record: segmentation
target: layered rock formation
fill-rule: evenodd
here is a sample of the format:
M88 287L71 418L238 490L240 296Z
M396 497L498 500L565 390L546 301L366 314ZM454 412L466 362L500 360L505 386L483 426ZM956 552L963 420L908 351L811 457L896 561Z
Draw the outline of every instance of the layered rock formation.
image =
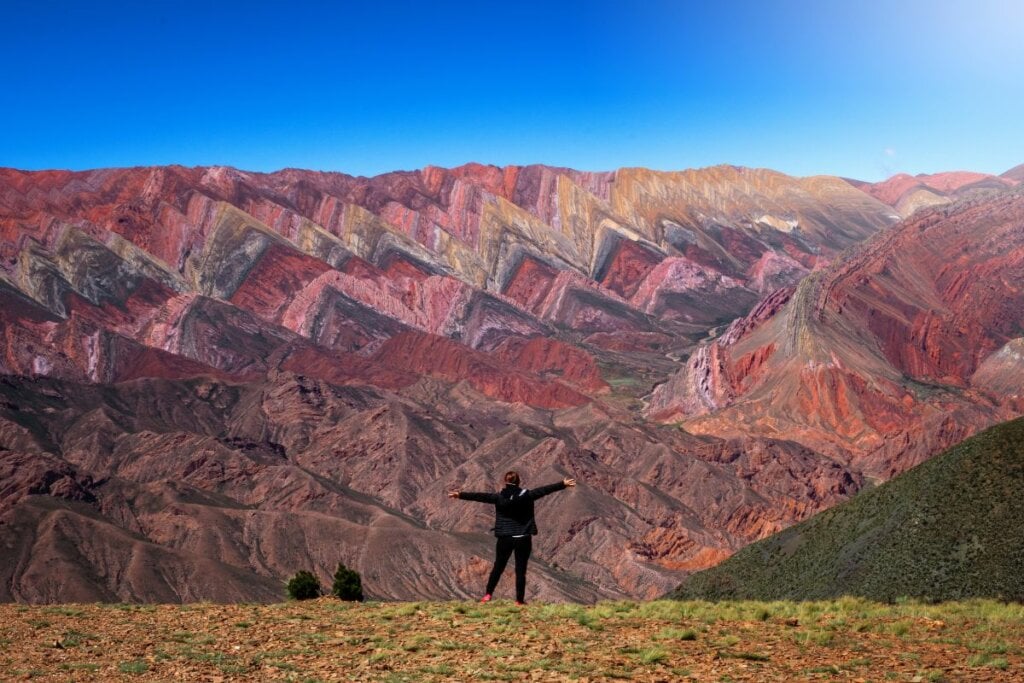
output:
M918 213L914 218L871 240L793 288L779 290L714 341L698 347L683 369L653 393L648 412L657 419L681 421L687 430L703 434L786 436L834 457L873 477L888 478L984 426L1020 413L1021 338L1024 330L1024 191L1017 190Z
M1001 177L1020 183L1020 182L1024 182L1024 164L1020 164L1002 174Z
M1016 168L1000 176L965 171L918 175L898 174L884 181L876 183L869 183L850 181L855 186L896 209L900 216L908 217L920 209L952 203L958 199L980 194L1002 191L1018 184L1022 179L1014 175Z
M862 411L893 428L863 437L873 460L855 460L845 437L826 439L799 421L819 408L812 396L770 430L759 417L732 431L713 427L714 411L742 400L790 350L763 331L846 265L828 266L837 255L895 223L894 208L836 177L792 178L776 172L724 166L675 174L629 169L597 174L539 166L503 168L469 165L364 178L296 170L261 175L228 168L165 167L69 172L0 171L0 529L6 549L1 598L33 600L154 599L276 599L283 577L307 567L326 577L340 559L362 571L369 594L386 598L466 596L479 591L490 557L487 510L447 500L449 488L487 488L506 468L520 468L531 482L576 475L581 487L543 502L534 584L538 598L643 597L662 593L684 576L852 494L870 473L929 454L929 443L907 452L899 442L926 403L886 394ZM944 291L966 288L986 313L937 323L922 312L928 344L959 328L977 347L961 348L952 366L930 351L913 357L893 321L879 362L858 375L871 385L900 382L899 373L968 373L973 377L956 405L977 418L965 428L949 426L947 441L1001 409L1019 356L1001 312L1013 264L979 266L991 249L959 255L981 281L955 284L931 267L959 242L951 236L929 262L927 249L911 252ZM842 306L892 308L884 270L875 269ZM681 418L699 437L658 423ZM913 282L900 297L913 302Z

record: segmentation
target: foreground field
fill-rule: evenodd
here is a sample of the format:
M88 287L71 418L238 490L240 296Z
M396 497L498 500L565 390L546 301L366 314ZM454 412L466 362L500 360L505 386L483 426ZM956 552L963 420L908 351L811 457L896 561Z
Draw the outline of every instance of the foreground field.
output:
M1024 605L976 601L933 606L911 603L888 606L852 599L811 603L618 602L586 606L558 604L516 607L508 603L348 603L325 600L269 605L81 605L47 606L0 605L0 680L206 680L252 679L298 681L363 680L668 680L747 681L790 680L1008 681L1024 679Z

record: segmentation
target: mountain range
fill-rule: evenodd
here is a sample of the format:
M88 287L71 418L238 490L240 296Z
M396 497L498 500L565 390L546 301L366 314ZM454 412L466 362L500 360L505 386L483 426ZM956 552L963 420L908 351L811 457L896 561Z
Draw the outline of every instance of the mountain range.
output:
M491 488L505 469L520 469L529 485L573 475L582 485L541 503L531 593L542 599L652 598L747 545L847 499L869 482L888 479L986 426L1024 412L1024 203L1019 168L1000 177L966 173L894 178L878 184L726 166L672 173L633 168L598 174L543 166L500 167L472 165L362 177L291 169L262 175L224 167L155 167L74 172L0 170L0 361L0 600L279 600L283 578L306 567L326 577L340 560L362 572L367 593L378 598L437 598L478 594L492 555L487 509L446 499L450 488Z

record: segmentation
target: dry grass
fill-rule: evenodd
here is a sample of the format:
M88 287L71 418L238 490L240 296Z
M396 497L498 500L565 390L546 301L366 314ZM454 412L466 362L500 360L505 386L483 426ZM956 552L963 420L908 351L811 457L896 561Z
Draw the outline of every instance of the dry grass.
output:
M883 605L855 599L810 603L613 602L589 606L553 604L517 608L503 601L484 606L468 603L341 603L328 599L271 605L144 605L0 606L0 680L235 680L327 681L350 680L412 681L449 680L674 680L749 681L834 680L1007 681L1024 679L1024 606L984 601L927 605L913 603Z

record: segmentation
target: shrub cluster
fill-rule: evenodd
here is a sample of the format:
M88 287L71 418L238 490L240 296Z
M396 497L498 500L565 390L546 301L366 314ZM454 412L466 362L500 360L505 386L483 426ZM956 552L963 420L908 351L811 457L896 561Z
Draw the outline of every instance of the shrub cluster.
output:
M322 596L322 589L319 580L311 572L304 570L300 570L286 583L286 592L289 599L296 600L304 600L316 598Z
M339 563L338 567L334 575L331 594L344 601L361 601L364 599L360 574L355 570L347 568L343 563Z
M364 599L360 574L356 571L347 567L344 563L339 563L333 578L331 595L345 601L360 601ZM286 593L288 598L294 600L301 600L314 599L323 595L323 589L317 577L310 571L300 570L286 583Z

